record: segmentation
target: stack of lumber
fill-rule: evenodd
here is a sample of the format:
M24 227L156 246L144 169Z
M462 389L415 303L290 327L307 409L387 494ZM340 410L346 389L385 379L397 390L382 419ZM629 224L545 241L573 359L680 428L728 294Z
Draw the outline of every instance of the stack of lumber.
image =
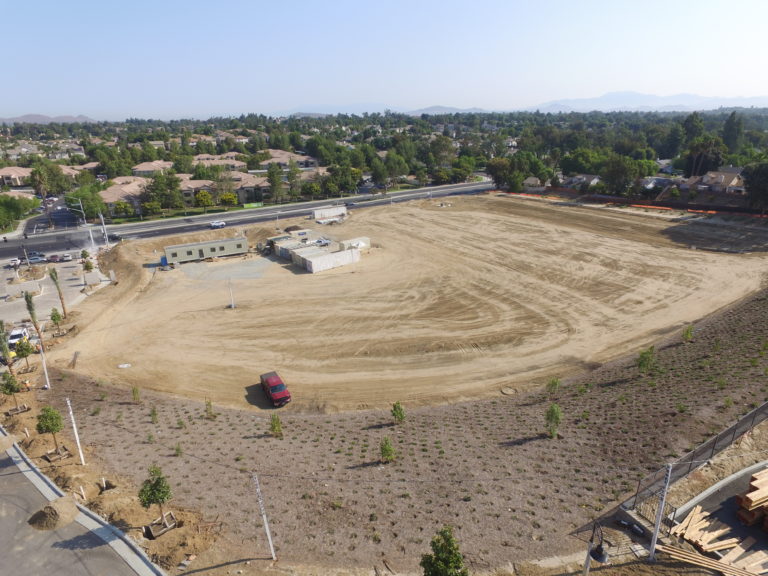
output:
M748 551L757 541L752 536L743 540L732 536L730 527L717 520L711 520L708 513L703 511L701 506L695 506L682 522L671 529L670 535L681 537L704 553L717 553L722 555L719 561L696 553L664 546L664 551L677 559L720 571L727 576L742 574L768 574L768 552L760 551L754 552Z
M752 526L763 520L763 528L766 528L767 521L765 520L768 509L768 469L765 469L752 475L748 491L735 497L739 508L737 515L740 521L747 526Z
M658 551L668 555L674 559L720 572L726 576L753 576L760 572L753 572L737 566L728 564L696 553L669 546L658 544L657 549Z

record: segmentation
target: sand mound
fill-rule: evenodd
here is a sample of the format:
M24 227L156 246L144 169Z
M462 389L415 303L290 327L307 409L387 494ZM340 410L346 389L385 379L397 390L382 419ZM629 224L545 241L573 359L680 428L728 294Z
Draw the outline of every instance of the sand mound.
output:
M39 530L52 530L60 528L69 524L74 521L79 511L75 503L71 497L65 496L49 503L41 510L32 515L28 521L31 526Z

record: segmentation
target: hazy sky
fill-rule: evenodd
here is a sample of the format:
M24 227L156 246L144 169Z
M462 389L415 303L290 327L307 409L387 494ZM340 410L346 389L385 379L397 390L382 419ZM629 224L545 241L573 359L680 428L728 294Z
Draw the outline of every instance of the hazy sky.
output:
M505 110L534 106L553 100L598 96L611 91L632 91L660 95L690 93L706 96L768 96L764 59L768 0L297 0L68 0L0 0L3 47L0 118L33 113L52 115L85 115L98 120L120 120L130 117L165 119L239 115L252 112L272 115L296 111L412 110L435 105Z

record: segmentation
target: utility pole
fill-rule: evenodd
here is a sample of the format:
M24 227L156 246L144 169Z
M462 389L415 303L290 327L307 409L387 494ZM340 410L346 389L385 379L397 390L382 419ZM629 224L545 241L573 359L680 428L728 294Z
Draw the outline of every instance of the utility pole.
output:
M255 486L260 510L269 545L271 556L273 561L277 559L274 548L269 527L265 509L263 497L261 492L258 478L256 473L254 472L252 476Z
M83 453L76 424L71 404L69 398L66 398L66 403L68 408L69 414L71 421L76 442L78 449L81 465L85 466L84 456Z
M649 555L649 561L655 561L655 550L659 532L663 516L667 493L671 479L672 469L672 464L668 462L665 477L664 487L659 500L654 530L650 546Z

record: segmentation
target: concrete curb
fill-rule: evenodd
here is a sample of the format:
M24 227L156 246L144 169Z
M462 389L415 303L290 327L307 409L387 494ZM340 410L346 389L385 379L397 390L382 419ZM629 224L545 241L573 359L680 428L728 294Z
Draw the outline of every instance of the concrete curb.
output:
M138 576L166 576L165 572L151 562L145 553L134 541L121 531L84 506L77 504L80 514L76 517L76 521L101 539L115 551ZM43 474L15 442L6 452L20 471L40 492L49 502L65 495L48 477ZM7 437L8 433L0 425L0 435Z
M685 517L692 508L718 490L723 486L728 484L736 478L747 474L751 475L756 471L768 467L768 460L766 460L743 469L734 473L713 485L690 500L679 507L676 514L675 521L679 522Z

